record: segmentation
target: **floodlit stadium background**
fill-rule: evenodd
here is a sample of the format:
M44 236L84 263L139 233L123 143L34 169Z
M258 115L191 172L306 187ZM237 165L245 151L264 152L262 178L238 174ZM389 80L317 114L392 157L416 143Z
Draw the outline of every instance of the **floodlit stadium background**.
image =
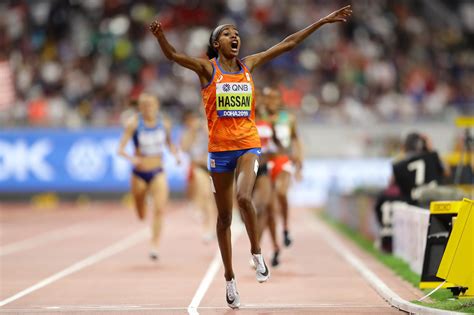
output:
M197 109L201 107L199 83L195 74L166 60L146 25L155 17L161 19L170 42L179 50L194 56L204 56L210 32L217 24L234 22L239 28L243 42L241 56L264 50L293 32L351 1L278 1L274 0L180 1L71 0L67 1L1 1L0 7L0 193L4 196L44 192L85 193L91 192L122 193L128 190L129 164L116 156L116 146L129 101L145 90L159 95L164 110L175 121L174 140L179 141L182 113L187 109ZM276 86L282 91L284 102L298 117L300 134L305 145L305 170L303 182L293 185L292 203L319 205L326 201L330 191L349 193L360 187L384 188L390 175L390 159L398 155L401 139L410 131L421 131L431 137L434 147L445 157L460 148L462 131L453 124L458 115L472 114L474 106L474 4L470 1L427 0L423 1L399 1L365 0L352 2L354 13L348 24L324 26L297 48L254 73L258 87ZM186 157L180 167L167 158L168 174L172 190L178 193L184 190L187 164Z

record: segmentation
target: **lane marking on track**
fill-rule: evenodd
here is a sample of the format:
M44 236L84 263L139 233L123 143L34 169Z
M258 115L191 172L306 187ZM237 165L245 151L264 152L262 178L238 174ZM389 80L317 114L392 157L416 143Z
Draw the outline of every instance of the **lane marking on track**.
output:
M159 311L185 311L189 309L185 307L168 307L151 304L146 305L82 305L72 306L68 305L62 306L45 306L34 308L20 308L0 309L0 313L36 312L56 311L57 312L90 311L125 311L129 310L134 311L152 310ZM254 310L299 310L340 308L347 309L379 309L384 307L379 305L347 304L330 304L323 303L319 304L250 304L242 305L239 309ZM203 310L229 310L229 308L221 305L217 306L209 306L199 307Z
M397 294L385 285L386 284L376 275L358 258L350 251L334 233L330 228L324 225L317 218L312 220L308 220L310 223L310 227L320 235L327 243L331 247L341 256L355 269L367 280L369 279L374 282L384 290L390 291L395 295ZM322 231L326 231L323 233Z
M192 300L187 309L189 315L195 315L199 314L197 310L199 305L220 268L222 264L221 259L220 251L218 248L217 252L209 266L206 273L201 282ZM244 225L241 222L231 225L235 227L233 232L231 241L233 245L242 233L244 229Z
M87 267L97 263L126 249L146 239L149 235L148 229L144 228L106 248L80 261L53 275L38 282L32 286L21 291L10 297L0 301L0 307L6 305L27 295L44 287L61 279Z
M328 226L322 223L319 218L314 218L315 217L307 220L310 227L319 235L341 256L355 269L359 272L362 276L378 294L392 306L409 313L433 315L465 314L459 312L449 311L431 308L415 304L405 300L392 290L354 254L350 250L347 246L343 244L340 237Z
M61 240L65 238L82 234L85 230L82 224L77 224L68 227L55 230L51 231L35 236L19 241L8 244L0 247L0 257L15 253L33 248L47 243L52 241Z

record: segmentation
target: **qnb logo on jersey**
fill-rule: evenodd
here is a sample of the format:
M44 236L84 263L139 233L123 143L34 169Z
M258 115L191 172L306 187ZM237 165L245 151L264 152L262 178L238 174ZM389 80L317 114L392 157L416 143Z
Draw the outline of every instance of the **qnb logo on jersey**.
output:
M250 83L230 83L226 82L228 83L220 83L216 84L216 92L217 94L226 93L247 93L251 94L252 92L252 87Z
M252 87L250 83L220 83L216 85L216 104L217 112L219 117L249 117L250 115L252 103Z

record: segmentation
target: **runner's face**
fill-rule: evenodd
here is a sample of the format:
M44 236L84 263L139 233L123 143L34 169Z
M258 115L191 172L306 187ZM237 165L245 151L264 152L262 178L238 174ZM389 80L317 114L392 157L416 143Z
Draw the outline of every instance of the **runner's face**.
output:
M152 98L145 98L140 101L139 107L140 105L140 111L144 118L147 119L151 119L155 118L158 113L159 108L159 104L158 101Z
M219 37L216 43L215 42L216 47L221 54L228 58L231 57L237 57L239 53L241 43L239 33L237 29L233 26L229 26L224 28L221 32Z
M266 108L269 113L273 113L277 112L280 108L281 104L281 96L279 92L275 90L272 90L265 96L265 100Z

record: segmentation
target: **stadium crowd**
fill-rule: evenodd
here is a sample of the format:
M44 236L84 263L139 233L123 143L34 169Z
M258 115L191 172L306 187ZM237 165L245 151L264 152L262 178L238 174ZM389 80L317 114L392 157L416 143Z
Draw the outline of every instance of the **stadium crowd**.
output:
M126 105L143 90L158 94L166 112L178 120L184 110L199 106L200 98L197 79L193 73L166 62L153 36L146 28L155 16L161 20L171 41L178 49L192 55L204 57L211 30L218 24L229 22L237 25L246 43L241 52L242 56L268 48L296 29L301 28L350 1L219 0L214 1L194 0L41 0L35 1L12 0L0 2L0 126L65 126L70 127L116 125ZM427 1L364 0L353 2L353 19L342 27L324 27L293 52L282 56L255 74L259 82L280 87L286 104L308 119L328 123L368 124L380 121L406 122L424 120L451 121L452 116L474 110L474 3L470 1L431 0Z

